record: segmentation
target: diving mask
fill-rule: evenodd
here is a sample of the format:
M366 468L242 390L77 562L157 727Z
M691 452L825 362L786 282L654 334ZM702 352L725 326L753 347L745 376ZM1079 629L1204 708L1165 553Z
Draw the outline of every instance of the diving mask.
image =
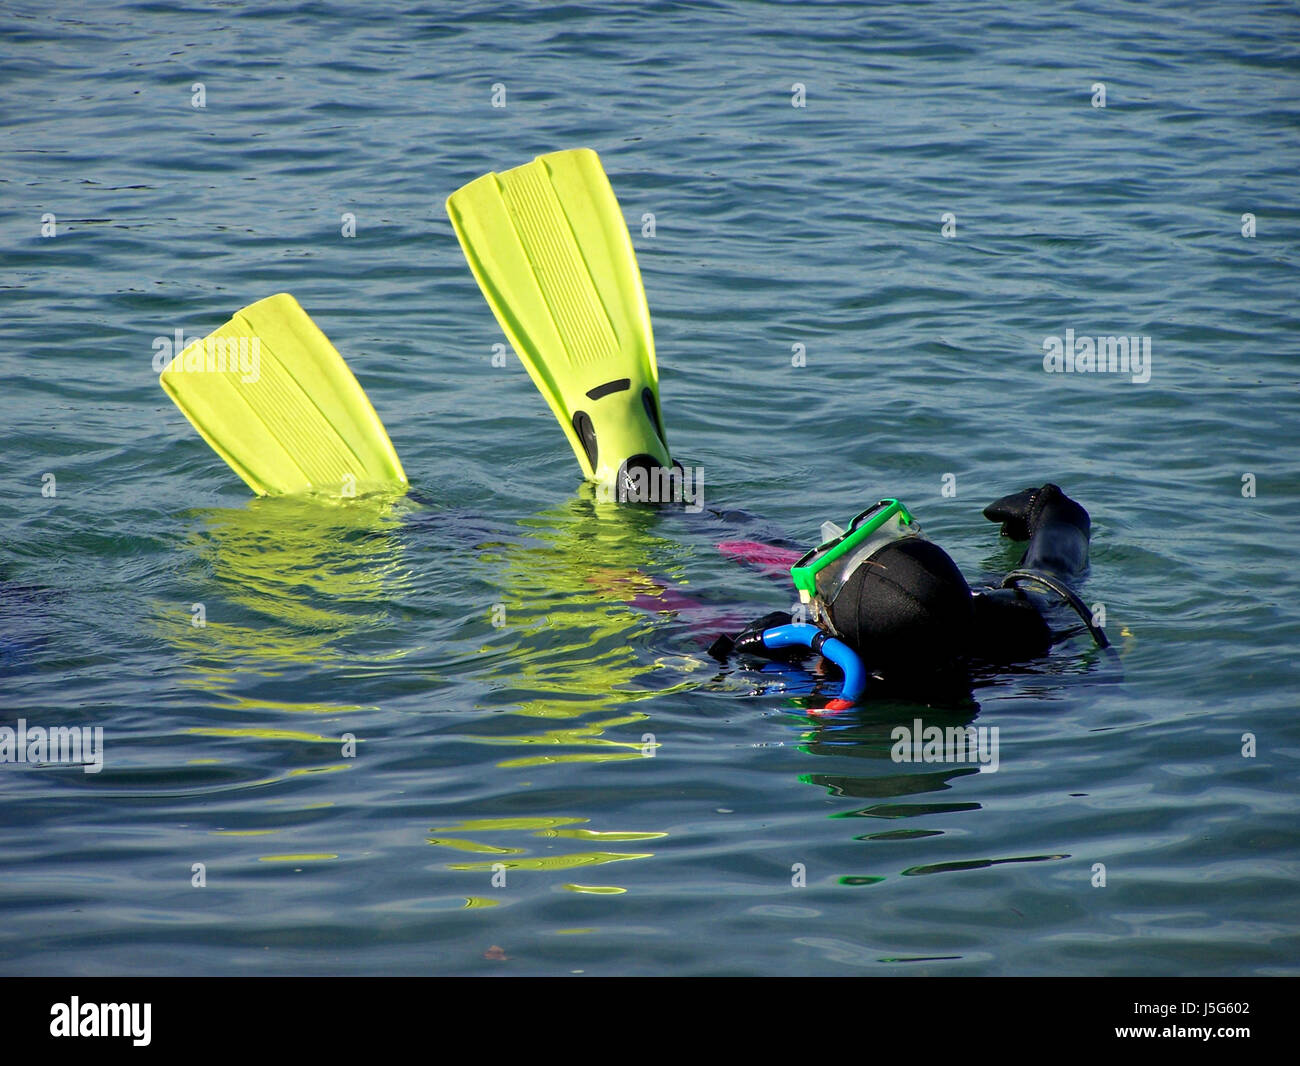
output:
M896 499L883 499L856 516L846 532L828 522L822 527L823 543L802 556L790 571L802 603L831 603L858 566L885 545L901 538L921 535L921 531L909 511Z

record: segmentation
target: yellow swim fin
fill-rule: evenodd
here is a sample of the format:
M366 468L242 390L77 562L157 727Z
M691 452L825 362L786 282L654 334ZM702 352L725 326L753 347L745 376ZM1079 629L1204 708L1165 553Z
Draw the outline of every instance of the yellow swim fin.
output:
M402 465L374 408L338 352L292 296L283 292L247 306L209 336L186 346L161 373L160 384L197 431L258 495L305 494L345 497L377 492L405 492L408 484Z
M447 199L447 211L475 278L513 348L558 419L587 479L613 485L622 469L672 467L660 410L657 371L648 307L627 226L598 156L588 148L552 153L504 173L490 173L462 187Z

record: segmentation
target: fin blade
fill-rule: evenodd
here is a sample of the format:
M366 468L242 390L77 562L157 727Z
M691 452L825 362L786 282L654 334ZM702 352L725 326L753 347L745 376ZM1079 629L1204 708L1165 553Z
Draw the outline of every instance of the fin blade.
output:
M587 478L610 481L620 463L635 454L648 454L665 466L672 464L658 414L658 378L648 306L627 227L598 156L588 148L546 154L523 166L478 178L447 198L447 210L471 268L499 324L564 430ZM588 416L584 426L596 442L594 463L573 421L579 411ZM653 395L653 415L646 410L645 389ZM610 383L627 378L626 389L609 389Z
M614 334L619 348L647 365L650 378L657 384L658 376L650 317L644 287L627 226L606 174L596 153L588 148L544 155L537 161L545 164L558 200L573 229L575 241L581 248L586 266L586 276Z
M539 286L532 277L528 255L512 221L495 174L488 174L465 186L447 199L447 210L472 271L490 307L515 352L564 429L576 453L582 451L565 408L562 386L555 371L541 353L564 351L564 345Z
M281 293L245 307L207 337L186 347L161 374L160 384L206 441L258 495L314 493L328 495L406 490L408 482L394 448L370 401L336 349L290 294Z

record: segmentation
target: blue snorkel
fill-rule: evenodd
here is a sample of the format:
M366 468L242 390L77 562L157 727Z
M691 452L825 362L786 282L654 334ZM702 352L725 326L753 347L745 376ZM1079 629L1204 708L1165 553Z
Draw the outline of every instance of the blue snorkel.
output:
M801 646L821 655L839 667L843 675L840 697L829 704L827 709L835 710L844 709L856 702L866 686L867 674L862 661L854 650L841 640L808 623L791 623L768 628L761 633L761 641L766 648L773 649Z

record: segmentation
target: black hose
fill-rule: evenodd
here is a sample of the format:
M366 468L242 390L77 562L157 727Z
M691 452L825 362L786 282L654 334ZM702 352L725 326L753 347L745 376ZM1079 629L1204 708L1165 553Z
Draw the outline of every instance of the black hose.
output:
M1001 584L1002 588L1015 588L1020 581L1031 581L1039 583L1062 597L1078 614L1099 647L1104 648L1110 647L1110 643L1103 630L1092 622L1091 613L1076 593L1063 583L1039 571L1029 570L1013 570L1005 576Z

